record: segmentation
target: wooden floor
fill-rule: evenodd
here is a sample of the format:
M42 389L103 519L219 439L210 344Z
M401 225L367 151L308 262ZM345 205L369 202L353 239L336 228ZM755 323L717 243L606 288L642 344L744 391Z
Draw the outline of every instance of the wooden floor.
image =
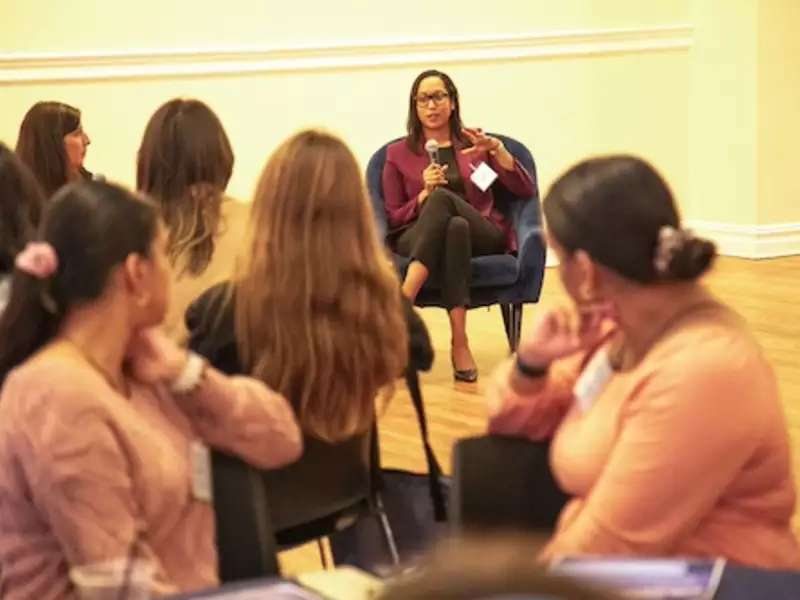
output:
M707 280L709 287L723 300L740 312L750 324L776 370L790 430L795 476L800 490L800 306L800 256L760 261L722 258ZM421 312L431 333L437 356L432 372L423 375L423 391L430 422L433 445L445 469L449 470L452 443L459 438L485 432L486 418L481 383L456 387L453 382L449 353L449 328L446 313L440 309L426 309ZM424 462L414 413L406 392L400 388L380 421L382 455L384 466L423 470ZM500 312L495 308L469 311L468 328L473 353L483 376L487 375L508 353ZM556 269L548 269L540 304L525 307L522 331L541 307L565 302ZM305 547L282 555L283 568L291 574L321 567L315 547ZM800 535L800 512L795 512L794 530Z

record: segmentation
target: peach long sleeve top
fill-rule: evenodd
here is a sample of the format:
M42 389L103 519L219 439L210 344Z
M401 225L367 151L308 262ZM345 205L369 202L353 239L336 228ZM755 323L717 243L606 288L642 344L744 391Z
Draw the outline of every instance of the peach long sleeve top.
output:
M546 559L565 554L725 557L740 564L769 568L800 568L800 552L790 524L796 502L787 432L774 374L740 319L722 305L714 304L690 315L664 335L634 369L613 373L587 400L578 379L586 366L609 346L607 341L590 353L554 362L547 377L524 396L513 390L510 361L499 369L489 392L491 432L540 439L551 437L551 467L560 486L573 497L562 513L555 533L544 553Z
M208 367L200 385L191 393L177 397L162 387L147 386L131 379L129 398L118 394L95 370L51 353L33 358L7 376L0 398L0 568L3 600L72 600L77 597L68 575L70 567L128 557L134 544L135 556L151 561L156 568L154 596L214 586L218 581L212 505L193 494L191 448L198 441L233 453L262 468L279 467L298 458L302 450L301 435L290 406L283 398L255 380L242 377L228 377Z

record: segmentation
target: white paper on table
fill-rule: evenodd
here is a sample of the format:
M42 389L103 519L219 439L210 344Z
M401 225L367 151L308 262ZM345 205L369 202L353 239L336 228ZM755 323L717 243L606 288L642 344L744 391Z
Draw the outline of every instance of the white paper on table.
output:
M713 598L719 585L726 563L725 559L632 558L611 557L571 556L557 558L550 571L612 589L625 598L649 599L696 600L709 600Z
M243 589L227 592L221 591L217 594L209 596L204 596L202 600L322 600L320 596L293 583L287 582L280 582L257 587Z
M298 580L305 586L318 592L330 600L368 600L377 596L384 588L383 581L361 570L351 566L342 566L334 569L307 573L298 576Z

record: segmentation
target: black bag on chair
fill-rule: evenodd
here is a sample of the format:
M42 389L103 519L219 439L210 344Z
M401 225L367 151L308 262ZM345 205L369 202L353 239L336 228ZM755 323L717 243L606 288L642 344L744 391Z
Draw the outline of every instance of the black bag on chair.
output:
M416 413L429 473L423 474L393 469L381 469L377 435L373 439L375 501L382 509L367 517L360 519L355 525L330 537L331 550L336 564L349 564L379 575L384 575L395 568L397 559L405 563L412 560L423 552L445 532L447 517L446 506L450 481L443 476L441 468L429 441L427 421L417 370L429 370L433 356L427 330L419 317L408 304L407 308L410 336L410 362L405 378ZM387 519L394 538L394 549L386 542L379 519Z

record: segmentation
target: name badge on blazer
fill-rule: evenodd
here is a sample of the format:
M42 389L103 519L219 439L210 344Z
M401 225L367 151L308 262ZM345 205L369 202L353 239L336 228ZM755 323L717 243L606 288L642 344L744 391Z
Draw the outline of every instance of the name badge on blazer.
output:
M573 392L575 399L577 405L582 412L588 411L594 403L596 399L605 388L613 373L608 353L605 349L600 349L594 355L584 369L573 387Z
M485 162L481 162L477 167L473 167L474 169L470 177L471 181L483 192L486 192L498 177L498 174Z
M208 447L199 441L193 441L189 446L191 472L192 494L194 499L201 502L211 503L213 499L212 476L210 453Z

